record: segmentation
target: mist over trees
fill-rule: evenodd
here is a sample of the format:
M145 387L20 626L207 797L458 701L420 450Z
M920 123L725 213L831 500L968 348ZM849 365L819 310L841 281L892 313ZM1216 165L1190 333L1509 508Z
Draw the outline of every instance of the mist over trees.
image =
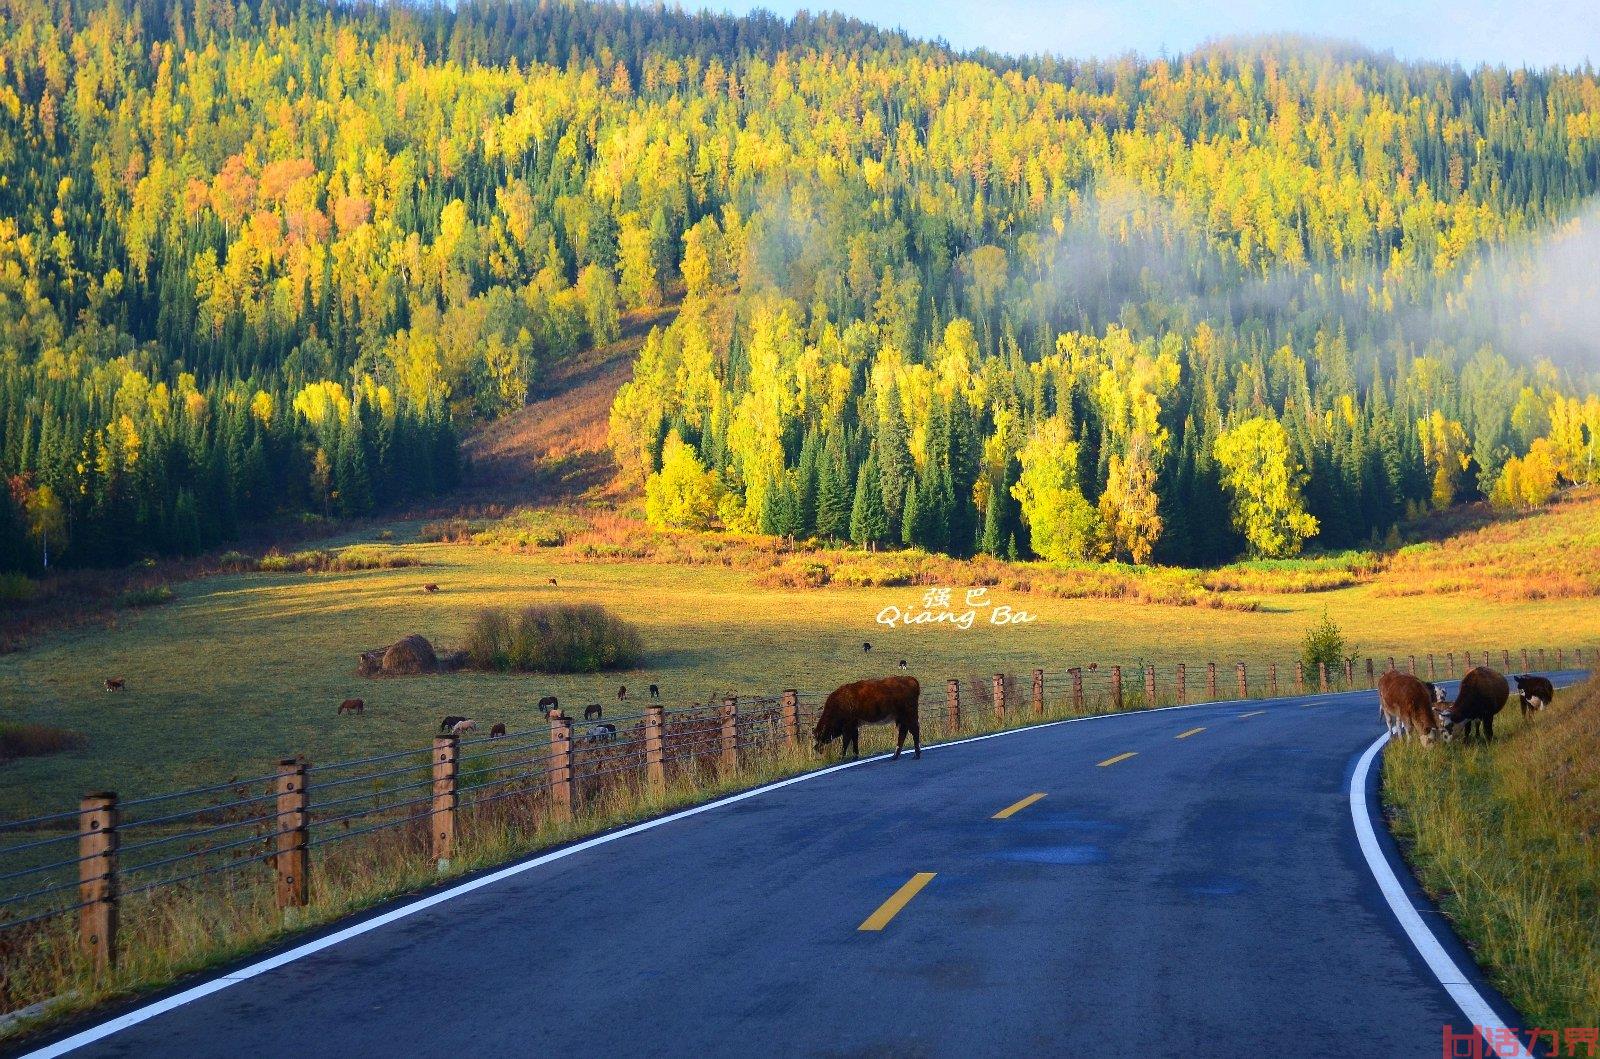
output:
M621 312L682 299L676 322L651 334L611 413L612 445L661 526L711 525L966 553L1197 563L1369 542L1416 508L1478 497L1521 506L1594 474L1600 419L1593 366L1558 328L1543 349L1508 344L1508 313L1537 309L1550 269L1520 268L1549 229L1566 233L1600 180L1600 88L1592 72L1462 70L1295 42L1241 42L1172 60L1089 62L962 56L840 17L730 17L569 2L441 6L13 0L0 20L0 567L15 569L197 550L230 537L245 523L292 513L359 514L450 486L462 426L518 408L552 361L617 336ZM1244 429L1271 496L1247 493L1222 440ZM1472 299L1490 268L1501 298Z

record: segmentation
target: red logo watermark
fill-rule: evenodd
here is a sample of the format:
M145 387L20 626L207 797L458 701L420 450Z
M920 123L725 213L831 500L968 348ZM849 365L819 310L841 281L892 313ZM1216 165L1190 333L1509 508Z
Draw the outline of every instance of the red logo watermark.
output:
M1504 1027L1492 1028L1475 1026L1469 1031L1457 1031L1447 1024L1443 1029L1443 1059L1511 1059L1536 1056L1536 1047L1544 1046L1543 1054L1550 1057L1565 1056L1600 1057L1600 1027L1569 1027L1562 1029L1541 1029L1519 1030Z

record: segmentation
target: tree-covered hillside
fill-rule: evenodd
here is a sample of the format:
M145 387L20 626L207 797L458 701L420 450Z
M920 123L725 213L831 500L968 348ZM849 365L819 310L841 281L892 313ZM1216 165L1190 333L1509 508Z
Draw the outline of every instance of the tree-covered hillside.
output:
M5 0L0 5L0 437L0 567L123 560L151 551L190 551L227 538L240 523L303 510L355 514L449 485L458 428L521 406L542 365L617 334L619 312L683 296L677 322L652 335L612 412L613 444L657 520L970 551L1193 562L1368 540L1413 507L1495 491L1505 504L1537 503L1561 481L1591 479L1600 438L1600 401L1572 349L1516 347L1504 306L1539 313L1536 239L1575 218L1600 181L1600 82L1592 72L1459 71L1305 42L1239 42L1174 60L1085 63L962 55L837 17L740 19L552 0L445 7L99 0Z

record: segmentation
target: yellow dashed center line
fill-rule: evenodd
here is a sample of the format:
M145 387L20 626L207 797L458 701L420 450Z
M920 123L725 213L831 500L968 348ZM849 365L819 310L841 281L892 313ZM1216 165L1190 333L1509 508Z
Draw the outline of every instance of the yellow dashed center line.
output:
M1240 718L1247 718L1262 715L1268 711L1259 710L1257 711L1250 712L1239 714Z
M1109 758L1098 763L1098 767L1107 767L1136 756L1137 752L1127 752L1122 754Z
M1206 727L1196 727L1179 734L1174 739L1185 739L1205 731Z
M1025 797L997 813L991 818L998 820L1006 819L1047 796L1044 792L1038 792Z
M914 875L859 926L858 931L881 931L934 877L936 873L928 872L919 872Z

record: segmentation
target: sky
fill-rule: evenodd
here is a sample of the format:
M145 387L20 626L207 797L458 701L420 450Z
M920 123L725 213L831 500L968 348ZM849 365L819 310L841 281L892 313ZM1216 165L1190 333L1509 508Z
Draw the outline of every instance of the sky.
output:
M1539 67L1600 63L1600 0L1194 0L970 0L812 0L808 2L720 0L683 0L682 6L744 13L759 6L788 17L800 9L837 10L887 28L901 28L917 38L941 37L960 50L982 47L1014 54L1047 51L1071 57L1114 56L1132 51L1146 55L1177 54L1212 39L1249 34L1289 32L1350 40L1406 58L1456 61L1469 68L1483 63Z

